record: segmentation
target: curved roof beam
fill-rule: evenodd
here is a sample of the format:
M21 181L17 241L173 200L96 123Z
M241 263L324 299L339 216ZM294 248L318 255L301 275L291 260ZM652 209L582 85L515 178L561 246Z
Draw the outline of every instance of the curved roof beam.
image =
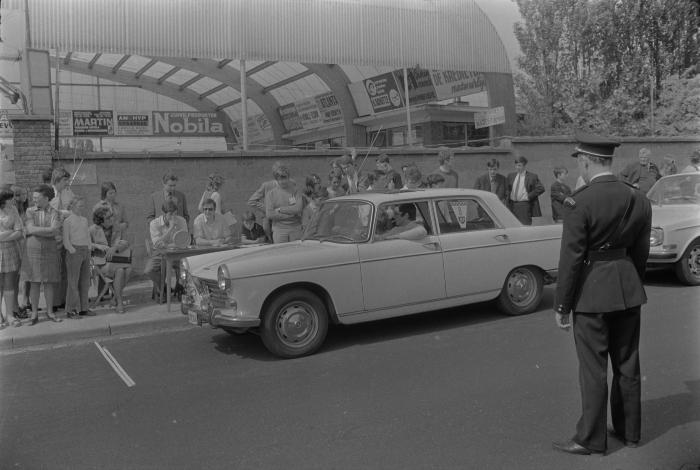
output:
M333 64L321 64L301 63L319 77L331 90L338 100L343 116L346 139L346 145L349 147L366 145L366 138L363 132L355 132L357 126L353 122L358 116L354 101L348 87L350 80L340 66Z
M212 59L192 59L172 57L158 57L158 61L189 70L216 80L233 88L240 92L241 88L240 79L240 73L229 73L233 70L238 70L232 67L226 68L218 68L220 62ZM271 95L263 93L264 88L252 79L248 78L246 85L246 89L248 98L257 104L270 122L275 142L278 143L284 143L283 135L287 132L284 126L278 111L279 104L275 98Z
M83 63L72 61L67 64L61 64L60 69L92 76L144 89L174 99L190 106L199 111L216 113L218 118L225 124L224 129L227 148L236 140L232 130L230 117L225 113L217 110L217 104L207 99L200 99L198 94L190 90L180 90L179 86L169 83L158 84L158 79L145 76L138 78L132 73L121 70L112 73L112 67L94 65L90 68L88 63ZM55 68L57 59L50 57L51 65Z

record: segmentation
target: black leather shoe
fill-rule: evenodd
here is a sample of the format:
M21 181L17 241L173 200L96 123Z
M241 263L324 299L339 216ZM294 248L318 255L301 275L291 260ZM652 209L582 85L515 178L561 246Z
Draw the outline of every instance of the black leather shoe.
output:
M595 451L582 446L572 440L567 441L553 442L553 449L563 452L578 455L604 454L604 451Z
M625 446L630 448L634 448L638 447L639 443L639 441L635 441L627 440L612 427L608 427L608 434L612 437L619 441L623 442Z

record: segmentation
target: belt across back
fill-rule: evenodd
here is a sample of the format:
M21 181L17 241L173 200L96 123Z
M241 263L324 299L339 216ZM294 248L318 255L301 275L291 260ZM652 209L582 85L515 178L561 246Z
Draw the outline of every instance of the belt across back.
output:
M589 252L587 258L587 262L602 261L608 261L612 260L623 259L627 257L627 250L624 248L617 248L619 249L599 250L594 250Z

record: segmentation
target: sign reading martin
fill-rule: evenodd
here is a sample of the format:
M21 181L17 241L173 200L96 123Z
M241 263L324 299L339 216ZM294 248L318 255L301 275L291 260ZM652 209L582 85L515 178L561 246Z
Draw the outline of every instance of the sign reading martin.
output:
M82 110L72 112L73 128L73 135L78 136L110 136L114 135L113 115L113 111L109 110Z
M224 124L219 118L216 113L192 112L167 112L153 111L153 135L161 137L165 136L192 137L197 137L210 136L221 137L225 136L224 128Z

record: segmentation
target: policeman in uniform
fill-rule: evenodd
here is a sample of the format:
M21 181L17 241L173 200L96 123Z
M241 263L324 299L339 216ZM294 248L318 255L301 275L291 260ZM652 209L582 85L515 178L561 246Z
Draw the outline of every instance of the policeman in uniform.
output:
M641 413L641 390L639 357L640 317L641 305L647 301L642 282L648 255L651 224L651 206L646 196L632 186L618 180L611 171L614 152L619 142L597 136L579 134L578 144L572 156L576 157L581 174L587 184L574 193L575 206L564 219L555 303L555 319L558 326L567 331L572 324L579 365L579 377L582 405L582 414L572 440L552 443L555 450L582 455L606 452L608 432L629 447L635 447L640 439ZM607 383L608 355L612 364L613 376L610 393L612 428L607 429Z

